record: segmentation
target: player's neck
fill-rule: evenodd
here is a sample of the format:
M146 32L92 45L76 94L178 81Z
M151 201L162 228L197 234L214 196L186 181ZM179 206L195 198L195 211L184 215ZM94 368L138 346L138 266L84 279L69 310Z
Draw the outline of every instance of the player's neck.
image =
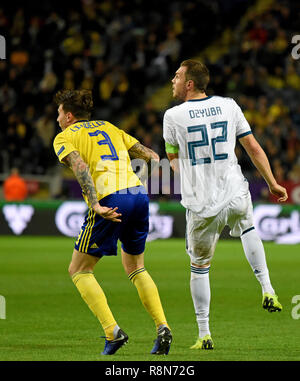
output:
M70 126L76 123L82 121L78 119L74 119L70 120L69 122L67 122L65 126L62 130L64 130Z
M78 122L78 120L76 119L71 121L70 121L67 126L68 127Z
M186 101L196 99L202 99L207 97L207 94L204 92L192 92L194 93L187 94L185 100Z

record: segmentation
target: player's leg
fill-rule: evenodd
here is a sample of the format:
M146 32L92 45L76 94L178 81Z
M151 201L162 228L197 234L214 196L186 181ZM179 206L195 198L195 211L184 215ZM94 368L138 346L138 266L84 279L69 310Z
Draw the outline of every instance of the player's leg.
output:
M130 189L126 197L126 205L128 220L122 226L122 231L120 235L120 240L122 243L122 262L125 270L129 278L136 288L142 303L147 311L153 319L156 326L158 335L156 340L156 344L150 353L155 354L167 354L169 350L172 339L171 333L166 320L157 288L153 280L144 267L144 255L145 245L149 229L149 199L144 187L139 186Z
M196 343L190 349L213 349L213 342L211 336L209 325L209 316L211 295L209 275L210 265L219 236L219 231L224 227L220 225L221 218L217 217L209 218L200 218L192 212L187 209L186 217L187 221L186 234L186 248L191 260L191 271L190 286L191 294L194 306L199 333Z
M239 196L233 200L230 206L231 210L231 215L229 218L228 222L231 228L231 236L240 236L245 255L257 279L261 286L263 295L263 307L271 312L278 311L282 309L271 283L263 244L255 229L253 222L253 210L250 193L248 192L247 194Z
M75 285L79 291L84 300L100 322L105 333L105 347L102 354L109 355L113 354L124 344L128 341L128 337L118 326L108 305L106 297L101 287L95 278L93 272L94 267L100 258L105 255L117 255L117 242L120 225L104 219L98 215L91 209L89 209L75 245L71 263L69 267L69 272ZM110 203L110 196L102 199L102 204Z
M209 275L210 263L200 266L192 262L191 266L190 289L195 311L196 319L198 326L198 339L195 345L192 346L191 349L213 349L213 345L209 325L209 316L211 295Z
M262 288L263 293L267 292L268 293L273 294L275 293L270 280L263 244L254 227L252 227L244 231L240 237L245 254L248 261L254 273Z
M102 325L105 335L108 340L113 340L118 327L109 307L107 301L106 297L101 287L95 278L93 272L94 267L100 258L84 253L77 251L79 250L74 249L72 259L69 268L69 273L74 284L80 293L83 299Z
M282 311L282 306L278 300L278 298L272 286L266 261L266 258L263 244L254 227L242 232L241 240L246 257L257 279L260 284L262 289L263 299L262 303L265 310L266 308L269 312Z
M144 266L144 253L137 255L132 255L125 252L122 248L122 261L124 269L127 274L130 281L134 284L137 289L140 298L145 308L150 315L153 319L157 329L160 325L164 325L168 326L164 312L161 303L158 291L155 283L147 271Z
M138 292L140 299L146 310L152 318L156 326L158 337L156 341L157 342L151 353L154 354L167 354L169 350L172 339L172 336L164 312L157 287L154 281L144 267L144 253L133 255L126 252L122 249L122 260L123 266L130 280L135 286Z

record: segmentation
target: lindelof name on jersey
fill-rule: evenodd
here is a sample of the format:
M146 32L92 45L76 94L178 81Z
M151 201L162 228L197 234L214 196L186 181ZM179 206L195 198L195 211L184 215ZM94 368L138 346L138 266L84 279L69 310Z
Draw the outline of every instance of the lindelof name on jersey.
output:
M222 115L222 112L221 107L217 106L218 107L214 107L199 109L189 110L189 112L190 118L194 119L192 118L206 117L218 115Z
M91 122L82 122L79 124L77 124L71 128L70 129L71 131L76 132L82 128L92 128L99 127L106 124L105 123L104 121L93 121Z

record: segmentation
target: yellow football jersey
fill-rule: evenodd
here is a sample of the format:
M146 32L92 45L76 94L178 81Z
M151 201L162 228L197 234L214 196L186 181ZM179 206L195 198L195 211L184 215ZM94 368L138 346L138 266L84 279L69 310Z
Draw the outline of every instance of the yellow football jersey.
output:
M96 188L98 200L100 200L104 197L119 190L141 185L142 183L133 171L128 150L139 141L134 138L110 123L106 121L79 121L69 126L55 137L53 145L60 162L72 151L78 151L83 160L87 163ZM84 199L88 203L87 197L83 194Z

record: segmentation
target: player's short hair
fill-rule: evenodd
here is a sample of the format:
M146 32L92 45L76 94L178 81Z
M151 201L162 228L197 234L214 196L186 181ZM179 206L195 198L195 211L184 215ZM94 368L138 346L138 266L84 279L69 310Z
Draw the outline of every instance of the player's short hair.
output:
M187 68L185 75L186 76L186 80L192 80L194 83L195 88L200 91L205 92L210 79L209 76L209 71L205 64L199 61L189 59L183 61L180 66L183 66Z
M90 119L91 113L93 108L93 104L92 93L90 90L60 90L55 94L54 101L58 106L62 105L64 112L71 112L76 118L85 119Z

